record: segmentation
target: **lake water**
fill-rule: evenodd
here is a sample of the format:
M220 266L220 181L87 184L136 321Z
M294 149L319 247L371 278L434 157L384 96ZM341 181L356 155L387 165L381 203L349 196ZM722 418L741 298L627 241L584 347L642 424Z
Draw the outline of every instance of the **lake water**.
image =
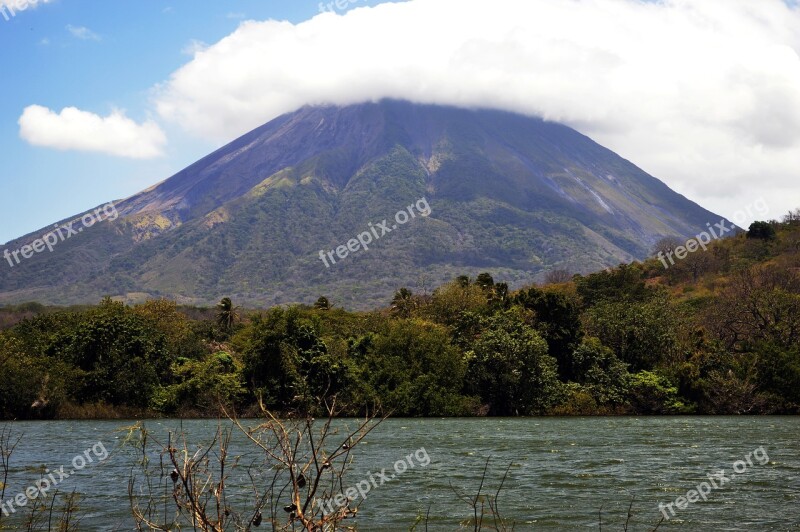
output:
M629 530L651 530L663 516L658 503L669 504L721 471L705 500L687 504L662 524L658 530L800 530L800 417L617 417L613 418L557 418L391 419L384 422L356 449L354 466L344 482L352 486L383 468L394 473L394 463L417 451L413 467L369 491L355 522L360 530L408 530L418 516L430 512L429 530L457 530L459 523L471 516L471 509L453 493L452 488L475 494L486 462L490 458L484 491L494 494L508 465L513 463L498 503L502 516L516 523L516 530L597 530L602 512L603 530L622 530L631 500L633 504ZM38 480L37 467L71 470L73 458L101 442L109 453L105 462L89 464L61 482L60 490L81 492L81 530L132 530L127 489L134 457L119 445L124 433L115 431L129 422L15 422L13 430L24 436L12 459L12 470L6 493L6 501ZM214 420L183 421L183 428L193 435L211 435L217 426ZM144 422L155 436L180 426L175 420L155 420ZM239 434L230 453L253 457L254 451ZM16 517L0 522L6 526L16 523Z

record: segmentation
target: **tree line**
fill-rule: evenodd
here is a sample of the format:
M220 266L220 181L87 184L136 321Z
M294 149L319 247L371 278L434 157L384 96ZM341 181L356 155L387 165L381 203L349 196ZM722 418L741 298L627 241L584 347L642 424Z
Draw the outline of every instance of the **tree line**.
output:
M240 309L227 297L214 309L186 308L164 299L128 306L108 298L93 307L56 309L30 304L0 310L0 321L6 328L0 334L0 418L27 419L151 416L215 416L222 405L246 416L262 407L279 412L325 412L325 402L335 397L344 415L360 415L378 408L397 416L680 414L733 414L798 413L800 402L800 216L790 214L783 222L760 222L748 232L717 242L666 271L655 258L586 275L551 272L548 283L513 291L487 273L460 277L428 294L401 287L386 308L368 312L347 312L322 296L315 304L256 310Z

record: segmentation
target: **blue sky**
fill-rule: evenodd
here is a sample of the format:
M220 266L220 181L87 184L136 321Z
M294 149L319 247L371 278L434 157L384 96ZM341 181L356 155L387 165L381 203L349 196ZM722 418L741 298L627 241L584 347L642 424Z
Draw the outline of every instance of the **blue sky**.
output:
M185 51L195 41L213 43L233 32L244 19L304 21L319 13L319 3L305 0L230 0L225 2L197 0L113 0L57 0L15 13L8 21L0 15L0 49L2 53L0 92L0 197L4 201L0 213L0 243L7 241L94 206L129 196L166 178L208 153L220 143L211 140L191 138L165 126L169 139L164 156L149 160L137 160L98 153L57 150L30 145L20 137L18 120L25 107L36 104L56 110L72 106L104 116L116 108L124 109L128 117L140 123L152 112L148 105L153 87L192 58ZM380 3L375 1L360 0L352 6Z
M625 157L704 207L738 222L750 223L755 202L769 206L758 218L775 218L800 205L800 9L781 0L416 0L339 0L332 12L320 13L320 3L308 0L39 0L37 5L0 19L0 76L0 244L112 200L125 198L165 179L221 145L283 113L307 104L346 104L389 97L421 102L505 109L566 123ZM16 5L34 0L0 0L0 6Z

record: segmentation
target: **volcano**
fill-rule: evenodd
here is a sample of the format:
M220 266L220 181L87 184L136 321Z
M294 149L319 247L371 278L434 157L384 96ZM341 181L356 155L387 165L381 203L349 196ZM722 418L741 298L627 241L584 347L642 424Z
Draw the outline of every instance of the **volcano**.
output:
M677 193L630 162L567 126L513 113L386 100L347 106L309 106L279 117L231 142L166 180L134 196L114 203L118 217L106 220L13 267L0 266L0 303L35 301L52 304L94 303L107 294L133 302L163 296L188 304L213 304L225 295L246 306L312 302L322 295L341 308L364 309L388 304L396 289L427 290L462 274L473 275L485 271L514 287L539 280L553 268L585 273L646 257L653 244L663 236L690 237L720 218ZM16 250L53 230L51 226L5 245ZM83 212L60 224L81 219Z

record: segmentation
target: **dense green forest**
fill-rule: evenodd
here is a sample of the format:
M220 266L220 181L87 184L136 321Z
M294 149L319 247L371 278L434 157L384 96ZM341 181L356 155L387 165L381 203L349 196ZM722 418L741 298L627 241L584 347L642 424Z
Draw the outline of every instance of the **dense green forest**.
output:
M779 222L757 222L747 231L690 254L667 269L655 258L584 276L553 271L546 284L513 291L486 272L473 279L463 276L428 293L401 288L386 308L370 312L347 312L322 296L315 306L278 307L263 311L240 309L226 297L215 309L185 308L161 299L130 307L107 298L94 307L51 308L33 303L0 309L0 419L15 419L217 415L221 404L244 416L256 412L259 402L278 412L318 412L334 397L347 415L381 411L398 416L671 414L755 414L800 412L800 216L796 211ZM679 243L664 240L656 251L670 251Z

